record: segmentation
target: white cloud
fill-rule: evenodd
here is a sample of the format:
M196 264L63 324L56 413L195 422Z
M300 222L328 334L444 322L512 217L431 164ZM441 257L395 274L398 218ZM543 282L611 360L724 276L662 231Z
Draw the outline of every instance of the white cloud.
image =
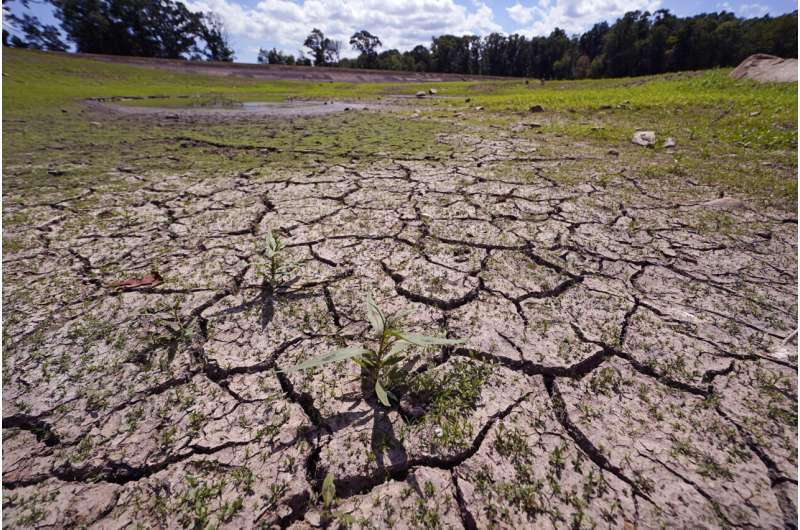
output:
M605 20L611 22L629 11L639 10L653 12L659 8L661 0L554 0L551 4L550 0L538 0L538 5L527 7L518 3L514 8L519 7L518 12L524 10L530 13L530 20L534 23L520 28L516 32L527 35L546 36L556 27L565 30L567 34L580 33L590 29L592 25ZM521 25L528 23L520 21Z
M736 12L741 16L748 17L761 17L765 15L769 12L769 8L767 6L755 3L751 4L742 4Z
M214 11L222 17L234 40L263 41L292 52L300 49L305 38L312 28L319 28L329 37L344 41L344 51L349 50L348 39L356 31L365 29L381 38L385 49L395 48L406 50L418 44L429 44L431 37L443 34L486 34L503 30L495 20L493 10L481 1L473 1L471 7L461 5L452 0L353 0L345 2L338 0L262 0L253 7L246 7L234 0L187 0L186 6L195 11Z
M533 20L533 8L527 8L518 2L510 8L506 8L507 13L511 19L520 24L527 24ZM545 2L548 0L540 0Z

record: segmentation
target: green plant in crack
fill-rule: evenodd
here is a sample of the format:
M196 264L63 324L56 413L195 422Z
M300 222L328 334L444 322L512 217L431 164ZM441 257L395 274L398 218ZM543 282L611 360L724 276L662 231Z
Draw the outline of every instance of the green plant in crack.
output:
M475 409L480 399L482 387L492 373L491 366L477 362L455 361L447 371L431 370L421 373L410 383L407 397L408 401L422 407L425 411L422 428L430 431L430 436L425 437L430 445L457 448L466 446L473 434L473 427L469 420L469 413Z
M285 250L286 244L276 233L268 229L265 238L265 254L267 261L261 268L260 274L264 276L272 288L276 289L284 283L292 272L296 269L296 266L290 263Z
M373 388L378 400L386 407L391 406L390 398L397 402L397 396L390 390L407 378L399 365L406 357L406 350L414 346L425 347L459 344L464 340L451 339L415 334L401 330L398 326L399 316L387 317L377 305L372 296L368 294L366 300L366 313L378 347L368 348L361 346L347 347L335 350L325 355L308 360L287 370L288 373L318 367L334 362L351 359L361 367L367 388Z

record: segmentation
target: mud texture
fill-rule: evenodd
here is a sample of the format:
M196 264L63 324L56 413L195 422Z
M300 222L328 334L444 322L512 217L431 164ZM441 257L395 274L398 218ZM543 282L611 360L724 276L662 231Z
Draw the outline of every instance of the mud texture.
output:
M718 190L686 179L647 178L629 159L543 135L474 135L467 126L436 137L442 156L400 157L384 154L333 165L313 156L282 168L266 164L276 154L263 150L264 166L214 172L138 172L135 161L108 171L122 186L91 186L78 193L46 188L36 199L4 193L5 236L26 243L4 253L3 518L6 527L300 528L795 528L797 484L797 222L795 214L754 205L745 197L720 199ZM341 345L372 344L362 302L369 290L386 312L409 311L403 321L408 330L467 339L463 346L410 352L407 378L428 393L419 417L384 407L362 390L357 366L343 362L302 374L277 371ZM278 284L265 279L264 233L271 228L283 237L292 271ZM129 289L112 285L157 271L163 282ZM185 143L180 153L226 153L221 143ZM326 503L320 492L326 474L335 476L336 501Z
M137 106L125 106L113 103L116 98L103 98L105 99L86 101L87 106L99 112L108 112L132 115L142 115L157 119L178 119L182 117L197 118L219 118L223 119L260 117L293 118L298 117L321 116L328 114L353 111L380 110L386 112L394 110L402 110L406 108L397 104L374 102L319 100L308 101L300 100L281 102L248 102L240 106L229 108L178 108Z

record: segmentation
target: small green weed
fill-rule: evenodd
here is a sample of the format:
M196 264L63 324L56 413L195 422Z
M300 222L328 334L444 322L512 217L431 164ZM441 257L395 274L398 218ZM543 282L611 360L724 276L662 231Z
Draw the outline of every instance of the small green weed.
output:
M366 296L366 314L377 341L377 348L370 349L362 346L340 348L322 356L307 361L290 368L286 372L293 372L318 367L334 362L351 359L362 368L368 387L373 387L376 395L381 403L387 407L391 406L390 397L396 402L398 398L389 390L404 377L398 365L405 359L405 351L412 346L427 347L441 345L460 344L464 341L415 334L401 330L398 326L398 317L387 317L378 306L371 295Z

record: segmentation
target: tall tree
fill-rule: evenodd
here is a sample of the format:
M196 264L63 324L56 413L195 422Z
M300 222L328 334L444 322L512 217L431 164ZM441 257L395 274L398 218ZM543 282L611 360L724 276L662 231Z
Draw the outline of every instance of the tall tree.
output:
M365 30L361 30L353 34L348 43L356 50L361 53L357 61L357 66L364 68L374 68L377 64L377 49L382 47L382 43L378 37Z
M314 28L310 34L306 38L303 45L310 50L313 57L315 66L326 66L338 61L341 46L341 42L327 38L321 30Z
M220 16L212 12L208 12L203 15L203 22L200 26L201 35L206 44L206 55L209 60L230 62L235 59L234 52L230 45L230 38L223 21Z
M57 18L61 21L63 30L79 52L171 58L205 58L213 60L232 60L233 56L222 21L215 15L192 12L183 3L172 0L51 0Z
M25 13L21 17L9 13L4 16L7 25L3 30L3 44L21 48L28 48L52 51L67 51L68 47L62 40L59 30L55 26L42 24L37 17ZM11 29L14 33L9 32L7 28Z

